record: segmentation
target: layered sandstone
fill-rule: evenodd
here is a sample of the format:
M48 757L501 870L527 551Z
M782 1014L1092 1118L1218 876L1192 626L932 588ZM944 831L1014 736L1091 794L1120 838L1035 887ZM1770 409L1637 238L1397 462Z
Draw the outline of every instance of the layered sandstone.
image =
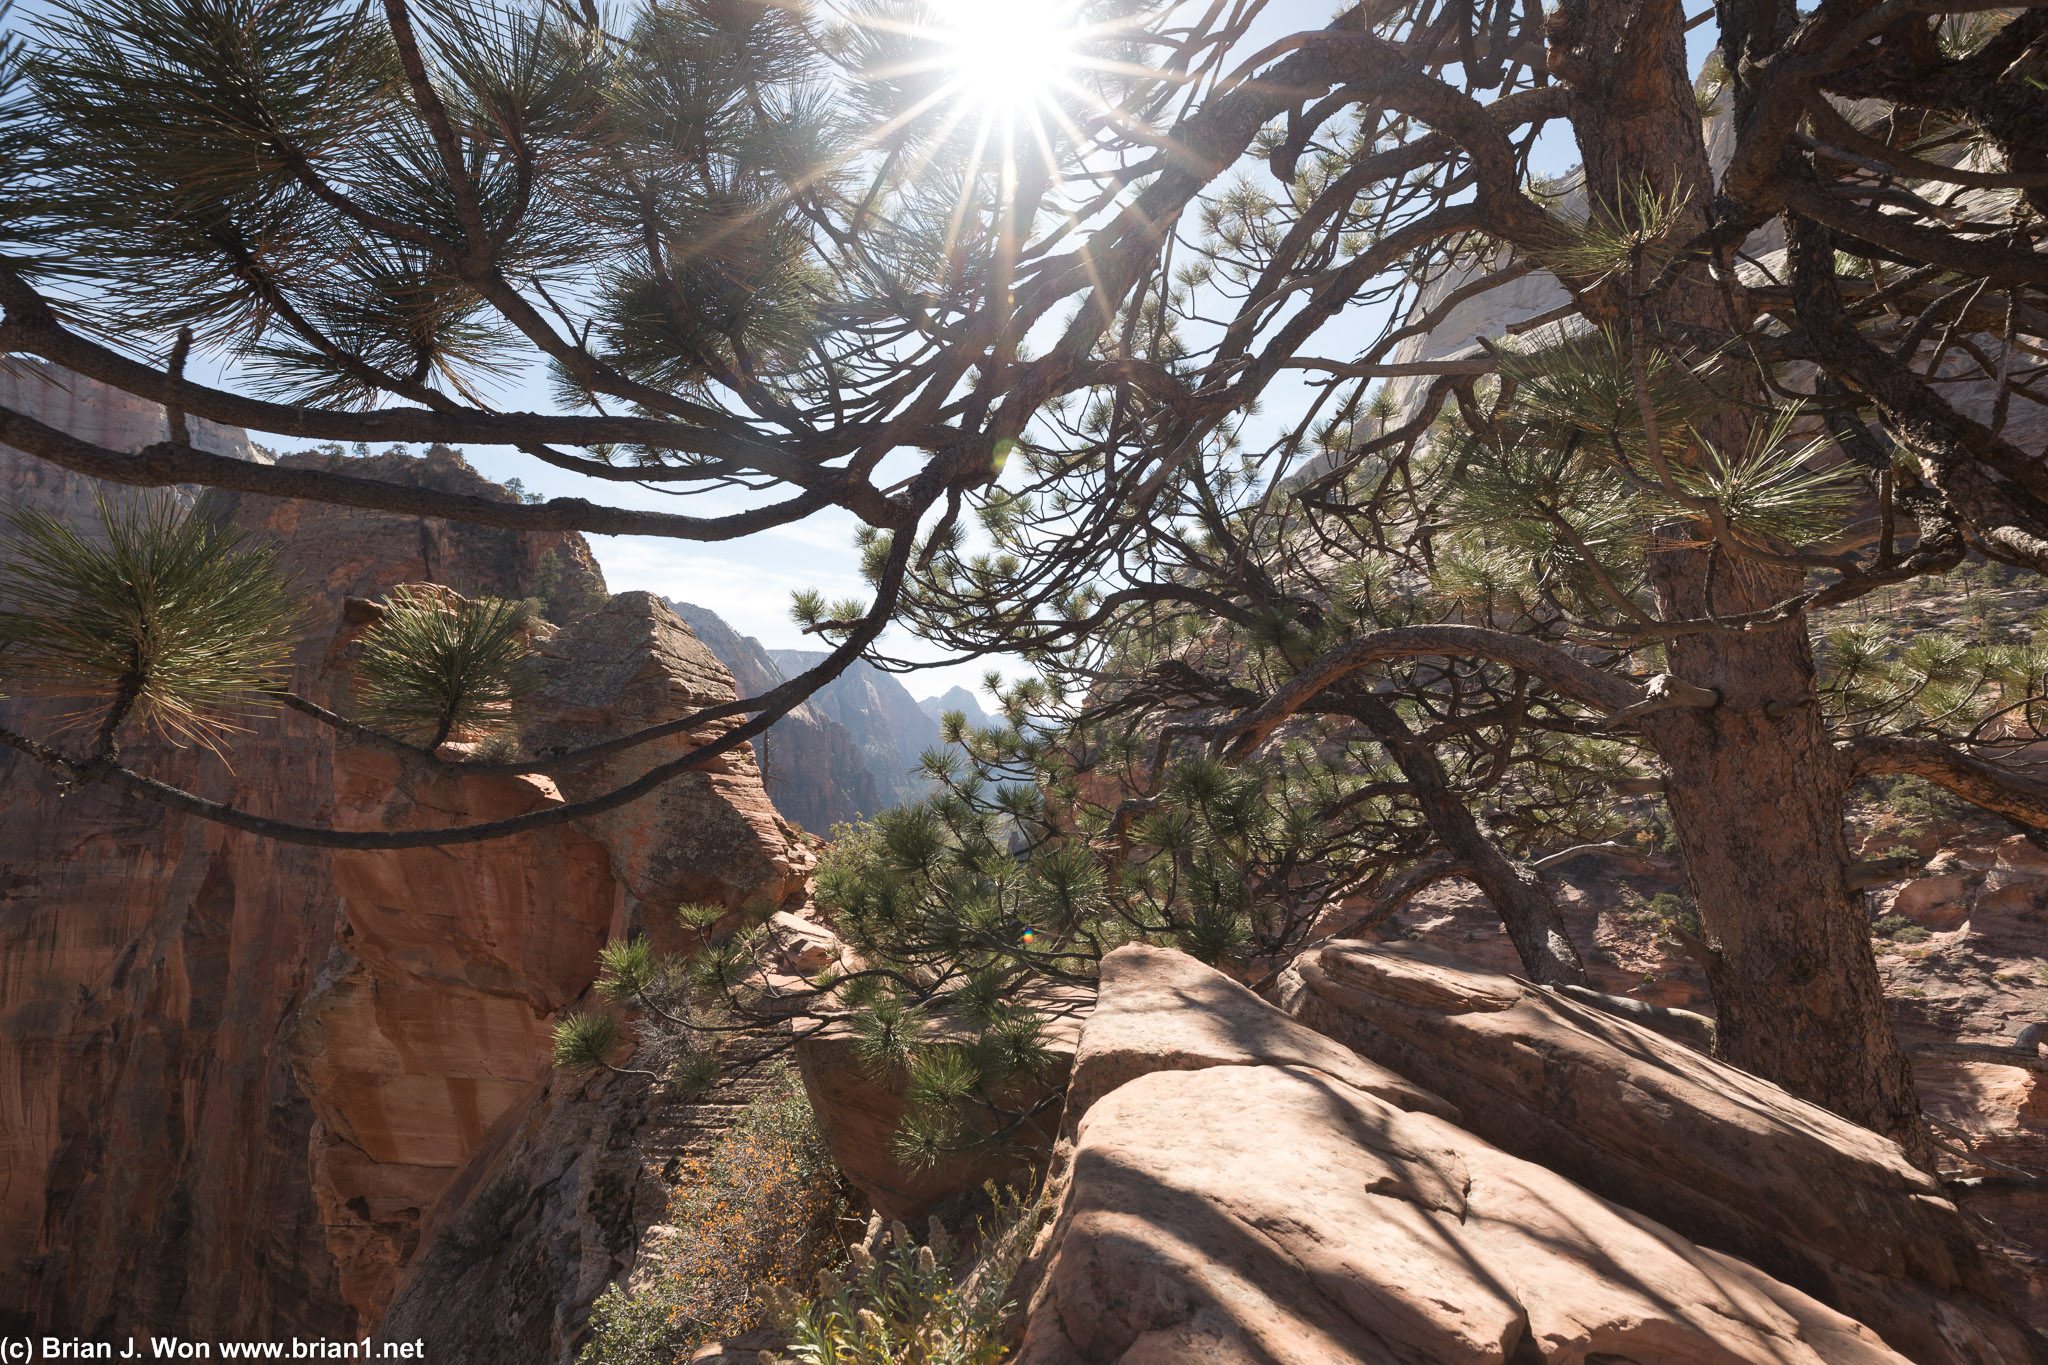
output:
M32 359L0 356L0 405L105 448L132 454L167 437L167 425L162 407L54 365ZM99 482L0 444L0 506L24 504L78 526L97 522L97 499L105 490ZM194 417L187 422L192 444L200 450L269 464L275 457L252 443L244 431Z
M2048 1168L2048 1071L1996 1057L2048 1013L2048 855L1998 817L1912 816L1865 805L1851 817L1861 857L1912 854L1927 861L1892 884L1869 892L1873 920L1895 914L1927 931L1873 941L1891 1017L1910 1054L1924 1108L1945 1125L1943 1165L1977 1177ZM1662 927L1684 889L1673 859L1655 853L1583 856L1551 872L1568 933L1587 951L1589 976L1599 990L1692 1010L1713 1010L1703 973ZM1468 968L1509 975L1523 970L1491 904L1470 882L1446 881L1418 896L1379 931L1389 943L1437 950ZM1973 1196L1969 1211L1989 1232L1984 1242L2003 1285L2037 1329L2048 1329L2048 1206L2035 1196L2016 1191ZM1961 1042L1983 1048L1982 1060L1914 1049Z
M1483 1365L1631 1361L1871 1365L1905 1358L1868 1327L1769 1274L1477 1137L1445 1099L1392 1070L1348 1054L1183 954L1125 947L1104 959L1101 1007L1082 1033L1067 1124L1072 1140L1056 1182L1057 1215L1026 1278L1032 1292L1018 1365L1161 1365L1170 1361L1299 1365L1398 1360ZM1685 1143L1690 1112L1676 1107L1664 1114L1667 1140Z
M555 1208L528 1261L553 1268L499 1289L544 1297L563 1334L533 1338L531 1360L562 1357L583 1307L631 1252L610 1229L667 1199L574 1158L578 1135L631 1127L643 1098L552 1076L548 1061L552 1019L584 995L607 937L670 923L679 900L779 904L800 899L810 859L768 803L750 752L744 746L654 798L598 817L488 844L367 856L270 843L93 788L66 793L23 759L0 760L0 1328L94 1335L159 1333L211 1339L354 1338L374 1329L408 1270L442 1232L431 1211L476 1186L487 1167L508 1205ZM416 518L241 497L224 504L238 525L278 540L314 627L294 662L292 685L304 695L345 706L351 639L340 602L416 581L505 596L536 596L544 578L594 591L602 583L579 536L513 534ZM142 770L243 808L310 823L363 828L467 823L570 801L707 737L688 733L558 779L454 777L407 770L380 751L336 745L330 732L291 712L264 717L233 749L233 768L210 755L134 743L128 755ZM568 623L540 645L551 685L533 704L531 743L566 745L657 722L733 696L729 675L657 600L631 593ZM349 462L368 475L506 497L449 451ZM68 517L79 500L17 459L5 491ZM562 1262L564 1235L588 1252Z
M821 836L829 833L834 825L873 815L880 807L876 781L847 727L806 701L793 708L754 742L766 786L779 811L804 828ZM706 607L666 599L696 635L732 673L740 697L759 697L787 681L784 673L756 638L743 635Z
M1281 979L1279 995L1290 1016L1457 1105L1462 1126L1516 1156L1539 1164L1704 1244L1746 1260L1873 1329L1902 1354L1928 1365L2030 1360L2030 1334L2019 1325L1977 1243L1977 1233L1932 1177L1909 1162L1897 1145L1755 1077L1640 1027L1512 977L1474 971L1424 947L1337 942L1303 954Z

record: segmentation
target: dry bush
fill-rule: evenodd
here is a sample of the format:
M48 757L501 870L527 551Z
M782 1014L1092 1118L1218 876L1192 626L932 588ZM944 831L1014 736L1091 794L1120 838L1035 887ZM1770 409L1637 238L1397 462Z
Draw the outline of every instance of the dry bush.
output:
M817 1297L806 1304L779 1288L771 1291L777 1317L788 1340L789 1357L760 1352L765 1365L809 1365L999 1365L1010 1349L1006 1328L1016 1308L1008 1291L1048 1211L1043 1197L1028 1200L986 1186L992 1211L980 1228L978 1251L964 1272L955 1268L956 1245L937 1218L932 1219L927 1240L921 1247L900 1221L884 1228L878 1214L841 1273L820 1274Z
M800 1084L785 1067L707 1156L685 1164L666 1216L676 1234L661 1251L658 1278L632 1296L616 1284L601 1297L593 1312L594 1337L581 1356L579 1365L663 1365L684 1359L705 1342L738 1335L763 1324L772 1295L812 1284L818 1272L844 1255L832 1231L843 1207L836 1176Z

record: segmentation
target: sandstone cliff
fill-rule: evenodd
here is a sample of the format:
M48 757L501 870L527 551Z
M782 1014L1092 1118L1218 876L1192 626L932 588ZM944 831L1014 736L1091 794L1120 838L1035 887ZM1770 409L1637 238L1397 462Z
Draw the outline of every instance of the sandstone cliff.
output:
M1103 959L1100 1002L1080 1033L1052 1186L1056 1216L1018 1290L1029 1301L1018 1365L1309 1362L1604 1362L1958 1365L2039 1358L1986 1274L1966 1219L1892 1143L1659 1037L1501 975L1461 971L1431 953L1335 944L1306 956L1282 983L1286 1014L1182 953L1129 945Z
M878 796L883 806L921 801L930 785L915 769L924 750L940 746L939 727L894 675L859 661L811 697L811 705L849 730L869 770L875 775ZM815 665L826 656L823 651L774 650L769 657L789 676Z
M872 815L880 808L876 781L847 727L807 701L788 713L754 744L767 789L778 810L814 834L827 835L833 825ZM664 600L732 673L740 697L760 696L786 681L786 675L756 638L742 635L709 609L671 599Z
M0 357L0 404L106 448L132 453L165 438L168 430L162 408L87 377L44 362L18 357ZM19 502L82 525L96 521L95 495L102 488L98 482L0 444L0 506ZM275 461L271 453L254 445L243 431L193 417L188 423L194 447L214 453L267 463Z
M791 904L801 898L810 858L766 800L751 753L744 748L654 798L582 823L488 844L369 857L272 844L93 789L65 794L30 764L0 757L0 1262L0 1328L84 1334L166 1333L205 1338L357 1337L375 1328L408 1269L442 1230L432 1211L476 1186L480 1168L529 1170L535 1183L505 1198L539 1208L562 1196L522 1279L497 1286L507 1302L538 1297L559 1329L533 1335L528 1359L560 1359L588 1302L631 1249L609 1232L666 1200L636 1189L637 1170L576 1162L578 1135L632 1126L645 1097L555 1080L547 1065L551 1018L586 991L608 936L668 925L678 899ZM227 505L237 523L277 538L317 628L296 656L293 685L314 698L344 698L353 631L340 620L340 600L423 580L500 595L533 595L544 572L601 585L580 537L515 535L418 519L244 497ZM336 746L328 732L289 712L260 722L227 767L210 756L138 744L131 754L148 771L255 810L358 827L468 821L575 798L617 775L589 769L561 781L410 774L379 752ZM541 645L551 685L533 704L533 734L569 742L650 723L732 695L730 675L655 598L629 593L570 622ZM491 486L445 450L425 459L379 456L365 472L473 491ZM71 514L83 504L17 458L3 492ZM702 737L680 736L640 757L665 757Z

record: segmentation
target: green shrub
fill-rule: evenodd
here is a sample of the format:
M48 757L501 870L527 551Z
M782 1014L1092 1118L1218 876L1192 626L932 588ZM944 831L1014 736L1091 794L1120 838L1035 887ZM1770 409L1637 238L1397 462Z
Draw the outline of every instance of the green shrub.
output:
M967 1274L955 1277L955 1247L937 1218L931 1221L927 1243L919 1247L900 1221L883 1230L878 1217L870 1223L868 1236L852 1249L847 1279L828 1271L819 1275L819 1298L801 1306L788 1295L778 1295L778 1314L790 1339L785 1358L762 1352L762 1360L805 1365L998 1365L1006 1353L1003 1326L1013 1305L1008 1296L1011 1281L1038 1228L1044 1206L1001 1196L989 1187L995 1209L977 1262Z
M554 1031L554 1062L559 1067L590 1070L601 1069L666 1082L673 1094L689 1098L706 1089L719 1075L722 1048L734 1020L718 1008L719 1002L700 1004L684 959L657 953L644 937L611 942L601 950L597 991L610 1004L639 1011L630 1026L637 1066L621 1067L611 1061L628 1034L618 1017L608 1012L574 1012L559 1020ZM700 908L684 906L678 916L688 926Z
M1932 821L1963 823L1978 817L1978 812L1967 803L1947 792L1911 775L1886 775L1863 780L1852 791L1852 797L1891 813L1909 828Z
M1622 916L1628 923L1652 926L1660 938L1681 941L1683 936L1699 937L1702 932L1696 910L1685 897L1669 892L1660 892L1646 898L1634 888L1625 885L1621 888Z
M579 1358L580 1365L664 1365L685 1359L706 1342L735 1336L763 1325L775 1297L810 1282L842 1254L833 1229L843 1210L835 1173L798 1079L786 1066L705 1157L686 1162L666 1216L676 1234L663 1249L656 1279L633 1296L614 1284L598 1301L593 1312L594 1337Z
M1929 930L1898 914L1886 914L1871 923L1871 933L1873 937L1888 939L1900 943L1916 943L1925 941L1932 936Z

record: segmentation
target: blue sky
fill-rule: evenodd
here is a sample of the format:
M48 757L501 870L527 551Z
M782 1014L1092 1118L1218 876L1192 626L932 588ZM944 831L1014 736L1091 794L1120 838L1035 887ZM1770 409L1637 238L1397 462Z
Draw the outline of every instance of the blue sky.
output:
M613 592L640 589L710 607L742 633L758 637L769 648L816 648L819 642L801 634L787 612L792 591L815 587L829 599L868 597L853 542L856 521L851 514L835 510L742 540L708 545L645 537L591 537L592 546ZM504 447L468 447L464 453L485 475L500 480L519 478L529 491L546 496L593 496L587 481ZM1329 21L1330 0L1274 0L1241 50L1250 53L1271 37ZM737 495L714 495L680 499L631 485L612 485L604 499L629 506L691 511L705 516L739 508ZM1005 660L984 660L916 671L902 680L917 697L936 695L957 684L979 691L979 679L992 665L1009 674ZM1253 438L1298 420L1304 387L1293 381L1270 389ZM554 407L537 369L492 395L507 410L548 411ZM1337 356L1353 338L1365 342L1384 320L1367 309L1328 328L1315 350ZM1547 134L1539 171L1555 174L1575 159L1567 130L1556 124ZM937 661L935 651L895 629L882 640L883 652L906 658ZM1695 67L1712 45L1711 26L1692 33ZM31 0L16 6L9 25L29 21L42 6ZM288 450L303 444L257 438Z

